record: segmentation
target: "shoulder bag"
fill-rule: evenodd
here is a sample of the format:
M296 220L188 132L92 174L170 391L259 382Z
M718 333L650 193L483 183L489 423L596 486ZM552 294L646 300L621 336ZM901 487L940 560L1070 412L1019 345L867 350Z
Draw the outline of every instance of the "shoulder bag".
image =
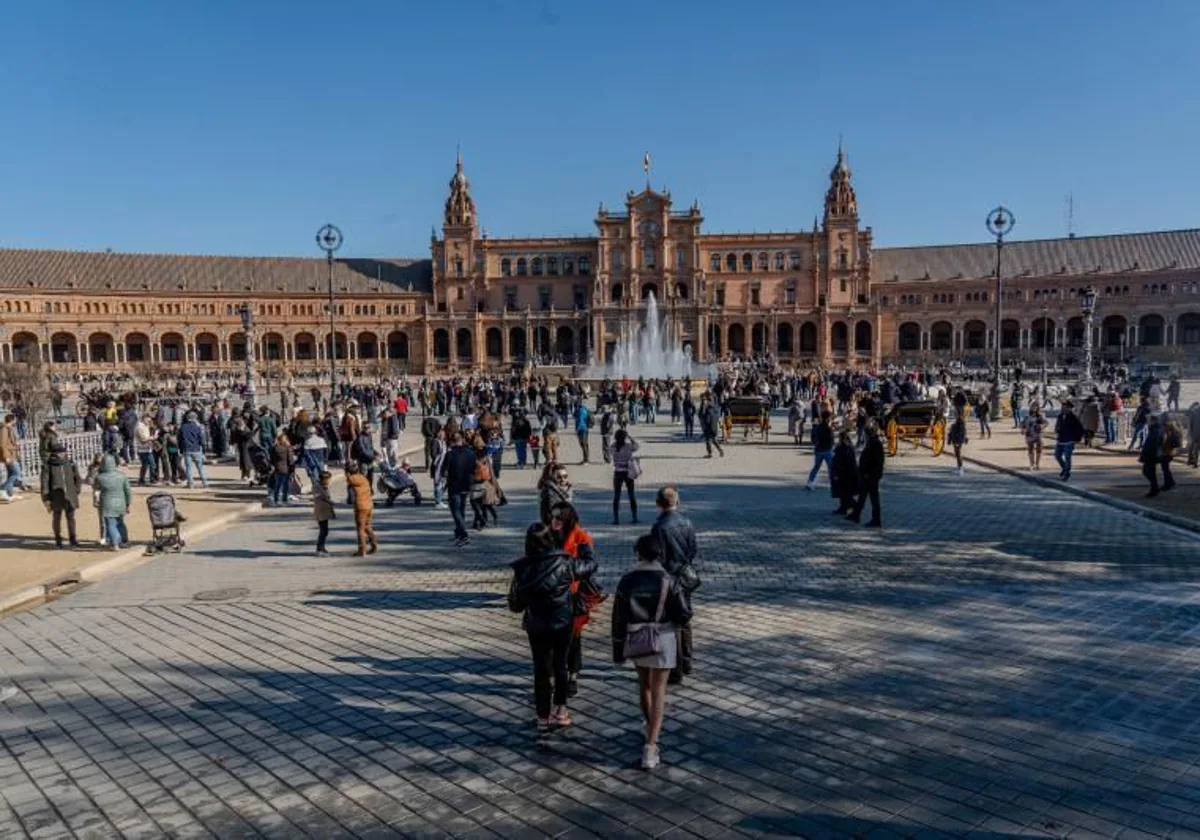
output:
M680 586L686 593L690 594L699 588L703 581L692 563L685 563L679 569L676 578Z
M624 644L624 655L627 660L647 656L655 655L661 652L660 624L662 620L667 596L670 584L670 576L664 573L662 577L662 584L658 603L653 623L642 624L627 632Z

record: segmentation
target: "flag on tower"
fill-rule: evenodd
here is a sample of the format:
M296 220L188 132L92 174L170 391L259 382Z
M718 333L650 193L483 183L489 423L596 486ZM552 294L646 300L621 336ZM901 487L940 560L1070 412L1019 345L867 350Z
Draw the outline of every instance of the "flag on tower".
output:
M648 151L644 153L643 166L644 172L648 179L648 177L651 161L650 153Z

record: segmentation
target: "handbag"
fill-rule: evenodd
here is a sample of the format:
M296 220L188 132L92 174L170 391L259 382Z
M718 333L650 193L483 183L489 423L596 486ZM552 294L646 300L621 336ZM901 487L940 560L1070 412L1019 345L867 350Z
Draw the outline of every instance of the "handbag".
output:
M666 599L670 584L669 575L663 574L661 591L653 623L643 624L632 630L627 631L624 643L624 656L626 660L659 654L661 650L661 639L659 625L662 621Z
M699 588L703 581L692 563L685 563L680 568L676 576L677 581L682 589L689 594Z
M630 479L637 480L643 472L641 463L639 458L635 455L630 458L627 474Z

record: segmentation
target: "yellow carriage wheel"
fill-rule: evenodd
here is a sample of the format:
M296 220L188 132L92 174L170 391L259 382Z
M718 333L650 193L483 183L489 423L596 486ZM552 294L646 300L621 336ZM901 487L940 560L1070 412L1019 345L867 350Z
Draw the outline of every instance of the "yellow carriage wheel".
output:
M944 418L939 418L934 423L931 430L931 442L934 456L939 456L944 450L946 434L946 423Z
M899 433L897 421L892 417L887 423L886 428L887 448L888 454L893 456L897 454L898 448L898 437Z

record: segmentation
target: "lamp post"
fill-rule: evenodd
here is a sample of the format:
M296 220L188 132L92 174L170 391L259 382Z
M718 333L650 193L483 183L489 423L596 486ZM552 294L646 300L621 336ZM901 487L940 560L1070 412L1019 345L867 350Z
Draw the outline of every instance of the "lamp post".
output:
M1048 327L1048 304L1044 303L1042 309L1042 335L1041 339L1042 347L1042 376L1043 396L1046 393L1048 381L1047 368L1047 349L1048 343L1047 339Z
M247 302L243 302L239 308L242 327L245 334L245 352L244 356L246 385L244 395L246 403L252 408L256 407L254 356L254 345L252 311L251 305Z
M995 367L993 385L991 395L991 412L993 418L1000 418L1000 381L1002 362L1002 292L1001 263L1004 238L1015 226L1015 216L1006 207L998 206L988 213L986 220L986 228L996 239L995 298L995 322L994 331L995 353Z
M333 275L334 253L341 247L343 240L341 231L335 226L331 224L326 224L317 232L316 241L320 248L326 252L328 272L328 283L330 334L329 346L331 383L330 388L330 403L334 402L336 398L337 364L337 353L335 323L335 312L333 282Z
M1119 361L1120 366L1124 368L1125 360L1125 348L1127 341L1127 334L1123 328L1120 336Z
M1085 320L1085 354L1084 371L1081 384L1088 388L1092 385L1093 347L1093 318L1097 295L1097 291L1094 287L1090 286L1084 290L1082 309Z

